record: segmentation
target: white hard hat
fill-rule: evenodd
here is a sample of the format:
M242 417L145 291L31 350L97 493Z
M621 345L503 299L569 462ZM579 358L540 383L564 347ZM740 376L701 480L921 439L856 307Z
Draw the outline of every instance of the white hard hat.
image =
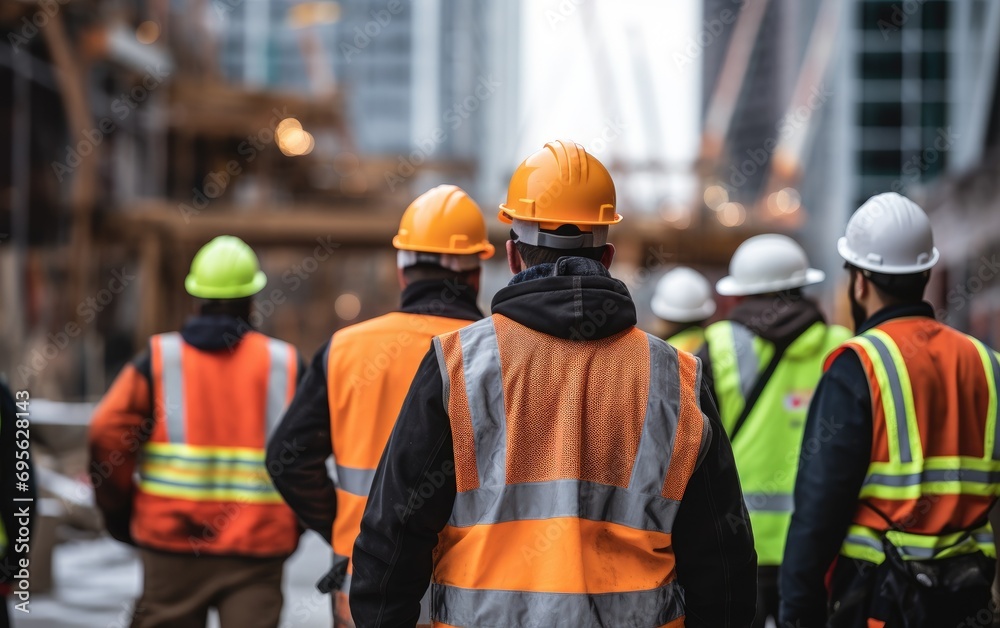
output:
M850 264L862 269L889 275L915 274L928 270L936 264L940 257L938 249L934 246L932 229L926 213L913 201L894 192L888 192L871 197L853 215L848 223L845 236L838 240L838 253Z
M656 287L656 291L651 303L652 312L660 318L669 321L683 323L705 320L715 312L716 306L709 283L704 276L691 268L677 267L662 276Z
M739 246L731 259L729 268L730 274L719 281L715 286L719 294L733 296L761 294L797 288L821 282L825 277L825 272L810 267L805 251L792 238L779 234L762 234L748 239Z

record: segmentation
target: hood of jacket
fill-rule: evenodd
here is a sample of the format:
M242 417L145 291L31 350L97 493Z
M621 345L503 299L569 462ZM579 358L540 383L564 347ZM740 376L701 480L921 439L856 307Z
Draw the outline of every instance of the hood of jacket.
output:
M826 323L823 315L816 304L800 295L783 293L775 296L756 296L747 298L734 307L730 314L730 319L747 327L755 334L777 346L788 347L816 323ZM808 339L815 342L799 342L794 347L810 353L817 348L811 345L823 342L824 334L818 334L814 339L811 334Z
M556 262L533 266L514 276L508 286L498 291L492 302L491 310L529 328L558 338L578 340L596 340L612 336L636 325L636 308L624 283L614 278L600 262L580 257L561 257Z

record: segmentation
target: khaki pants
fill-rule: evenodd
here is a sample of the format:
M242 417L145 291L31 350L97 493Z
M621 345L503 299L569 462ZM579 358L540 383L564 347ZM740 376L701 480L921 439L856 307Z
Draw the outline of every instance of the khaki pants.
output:
M132 624L132 628L200 628L206 626L209 608L214 608L218 611L222 628L273 628L278 626L283 600L281 585L284 558L266 559L176 555L141 550L144 582L142 595L136 604Z

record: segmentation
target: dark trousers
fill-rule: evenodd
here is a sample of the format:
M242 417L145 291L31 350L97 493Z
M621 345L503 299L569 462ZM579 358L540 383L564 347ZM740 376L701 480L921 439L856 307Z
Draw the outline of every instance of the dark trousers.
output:
M772 617L777 626L780 601L779 594L779 566L759 566L758 571L757 594L757 612L751 628L764 628L768 617Z
M0 608L0 628L10 628L10 621L9 614L8 601L6 596L0 595L0 604L2 604L2 608Z
M222 628L273 628L278 626L283 600L281 585L284 558L272 558L268 559L179 555L142 550L143 574L143 592L136 604L132 624L132 628L203 628L207 623L208 612L212 608L217 609Z

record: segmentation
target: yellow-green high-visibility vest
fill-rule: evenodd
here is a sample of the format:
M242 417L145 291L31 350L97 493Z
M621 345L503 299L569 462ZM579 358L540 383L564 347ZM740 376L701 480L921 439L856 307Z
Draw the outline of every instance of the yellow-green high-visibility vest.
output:
M934 560L978 552L996 557L993 535L987 516L1000 492L1000 430L998 392L1000 385L1000 360L998 354L981 342L928 317L908 317L888 321L848 341L828 359L827 366L842 351L852 350L859 358L869 380L873 425L871 459L854 517L840 552L844 556L878 564L885 560L882 535L895 546L904 560Z
M696 355L705 343L705 329L699 326L692 326L666 339L665 341L676 348Z
M824 358L852 335L843 327L816 322L789 345L733 441L732 445L755 538L759 565L780 565L792 512L795 479L808 406L822 373ZM730 437L744 408L746 398L773 357L775 348L772 343L756 335L745 326L734 321L720 321L706 328L706 336L721 420Z
M2 556L6 553L7 545L7 537L4 525L2 520L0 520L0 556ZM0 430L2 430L2 418L0 418ZM11 467L13 467L13 463L11 463Z

